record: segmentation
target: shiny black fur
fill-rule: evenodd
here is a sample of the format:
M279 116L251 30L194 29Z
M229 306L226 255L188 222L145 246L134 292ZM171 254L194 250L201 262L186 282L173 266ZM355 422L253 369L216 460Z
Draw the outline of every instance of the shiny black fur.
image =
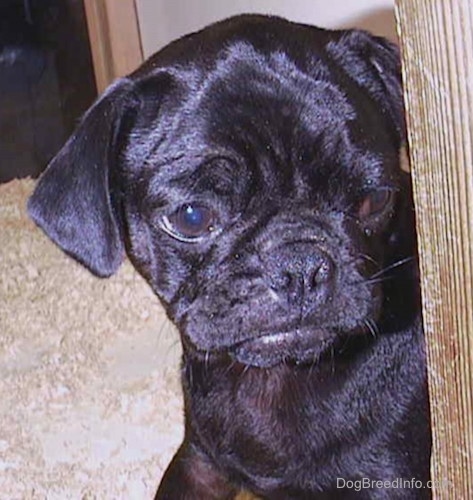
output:
M416 251L409 177L399 169L399 151L405 139L398 51L390 42L361 31L329 31L262 16L238 16L171 43L130 76L116 82L86 114L75 133L43 174L29 203L30 215L58 245L100 277L115 273L126 253L149 283L180 330L183 346L182 377L185 395L186 431L184 443L167 471L156 499L230 499L240 487L269 499L366 498L429 498L429 489L339 488L340 480L429 479L430 443L428 400L415 259ZM215 215L215 228L196 241L180 241L162 225L183 205L190 203L205 205ZM378 211L373 209L370 193L387 191L392 194Z

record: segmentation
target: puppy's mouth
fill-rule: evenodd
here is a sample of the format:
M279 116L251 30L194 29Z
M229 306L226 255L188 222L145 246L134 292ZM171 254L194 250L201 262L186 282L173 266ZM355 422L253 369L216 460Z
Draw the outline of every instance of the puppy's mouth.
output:
M333 342L337 335L332 331L301 327L295 330L270 333L244 340L233 345L226 349L227 354L234 360L246 365L263 368L274 366L281 363L286 363L301 364L314 362Z

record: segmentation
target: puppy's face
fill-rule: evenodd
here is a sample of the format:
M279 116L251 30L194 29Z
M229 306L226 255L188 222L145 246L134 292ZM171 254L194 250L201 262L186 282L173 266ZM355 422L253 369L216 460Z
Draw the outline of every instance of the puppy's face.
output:
M29 205L33 217L64 249L100 275L110 275L119 265L123 248L163 302L181 332L185 349L193 355L229 357L247 365L270 366L284 361L309 362L346 337L372 331L389 299L382 279L376 279L381 270L409 253L399 229L400 209L406 206L406 193L398 160L403 131L399 75L395 50L385 42L360 32L329 32L263 17L237 17L171 45L127 79L118 82L89 112L76 133L44 174Z

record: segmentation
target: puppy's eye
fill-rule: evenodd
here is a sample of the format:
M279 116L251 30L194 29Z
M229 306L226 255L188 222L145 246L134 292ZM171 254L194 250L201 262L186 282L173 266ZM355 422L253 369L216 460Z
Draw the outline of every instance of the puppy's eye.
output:
M391 191L387 189L379 189L371 192L366 195L361 204L358 210L358 217L362 220L381 214L391 203L393 195Z
M194 204L185 204L172 214L168 216L163 216L163 229L169 234L180 241L195 242L200 240L215 230L216 228L217 217L215 212L209 208L202 205Z

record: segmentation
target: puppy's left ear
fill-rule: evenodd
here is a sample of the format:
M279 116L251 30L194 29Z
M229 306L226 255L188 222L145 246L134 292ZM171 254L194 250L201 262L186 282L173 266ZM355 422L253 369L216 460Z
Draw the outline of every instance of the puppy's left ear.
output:
M401 65L399 49L396 45L383 37L375 36L365 31L359 30L349 30L337 42L329 44L328 50L335 59L342 64L343 68L356 83L367 91L380 107L384 113L389 119L398 135L401 144L405 141L406 133L403 100Z
M40 178L33 194L28 203L28 212L31 217L58 246L84 265L95 274L102 277L109 276L117 270L124 257L124 248L121 216L113 195L112 177L117 174L117 142L121 125L128 110L135 106L135 100L131 91L132 81L128 79L121 79L111 86L83 117L75 132L51 162Z

